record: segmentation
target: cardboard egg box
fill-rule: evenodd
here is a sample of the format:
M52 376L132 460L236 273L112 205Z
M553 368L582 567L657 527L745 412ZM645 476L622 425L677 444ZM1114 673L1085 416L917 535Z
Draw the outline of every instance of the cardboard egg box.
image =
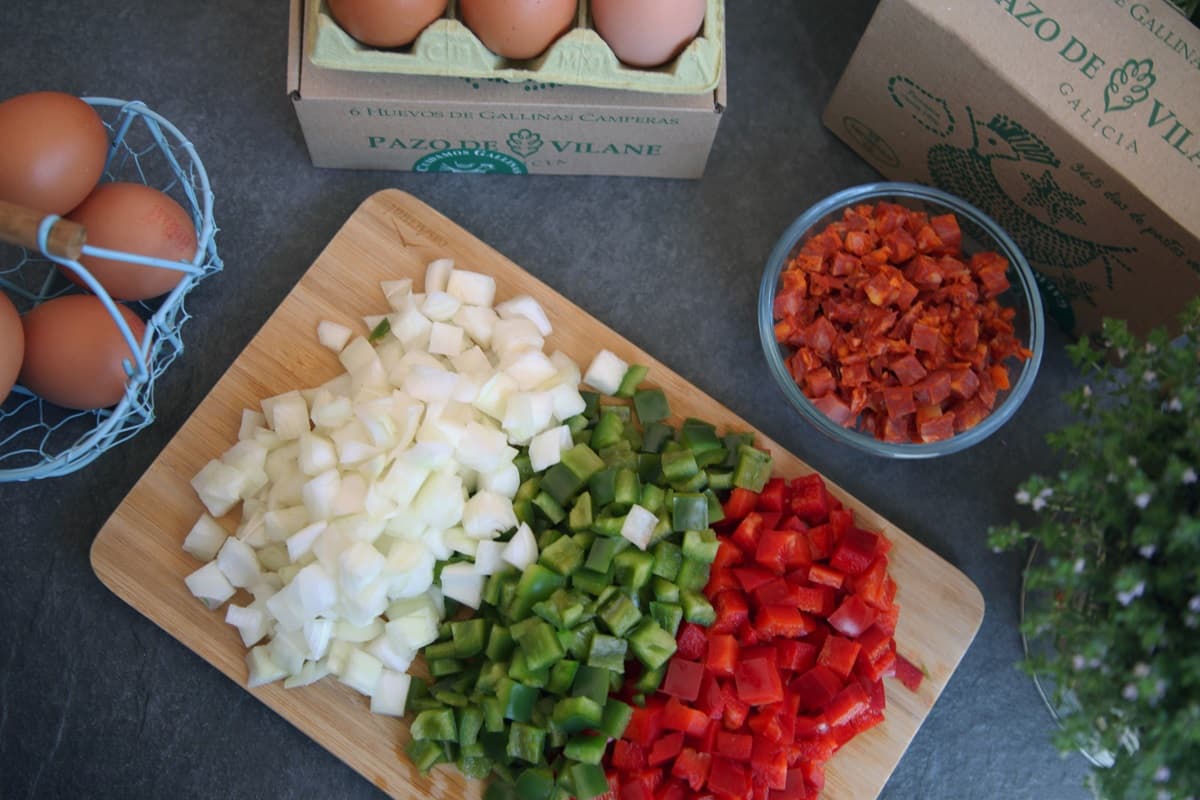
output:
M325 0L306 0L306 15L316 23L307 28L306 52L312 64L325 69L380 73L540 82L659 93L696 94L711 92L720 82L723 67L724 0L708 0L705 20L700 33L675 60L658 68L635 68L622 63L590 24L589 0L580 0L574 27L556 41L542 55L527 61L514 61L493 54L459 19L456 0L451 1L444 16L428 26L408 48L378 49L360 43L344 31L330 15Z

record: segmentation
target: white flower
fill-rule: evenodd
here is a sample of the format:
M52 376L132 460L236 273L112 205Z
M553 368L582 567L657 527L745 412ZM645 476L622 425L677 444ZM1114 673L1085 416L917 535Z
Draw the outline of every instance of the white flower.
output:
M1045 508L1047 504L1045 499L1040 495L1033 499L1031 504L1031 508L1035 511L1039 511Z
M1151 559L1155 554L1157 549L1154 544L1149 544L1139 547L1139 554L1146 559Z
M1171 770L1165 765L1158 767L1158 768L1154 774L1154 779L1156 782L1163 783L1167 782L1171 776Z
M1156 794L1155 800L1172 800L1172 796L1171 793L1165 790L1159 790Z
M1086 561L1081 557L1076 559L1073 566L1073 572L1078 575L1083 573L1086 567Z
M1188 606L1189 611L1196 613L1200 613L1200 595L1194 595L1189 599Z
M1133 673L1135 677L1140 679L1148 677L1150 673L1150 667L1143 662L1139 662L1133 669Z
M1158 351L1157 350L1156 346L1152 343L1147 342L1144 348L1144 352L1148 354L1152 354Z
M1188 467L1183 474L1181 480L1182 484L1188 485L1196 483L1198 479L1197 473L1195 469L1191 467Z
M1184 621L1187 628L1194 629L1200 626L1200 617L1198 617L1194 614L1187 614Z
M1134 501L1138 508L1145 509L1149 504L1152 498L1152 494L1149 492L1142 492L1135 496Z
M1077 671L1082 671L1087 665L1086 659L1081 655L1077 654L1072 657L1072 666Z
M1179 412L1183 410L1183 406L1181 400L1177 397L1173 397L1166 405L1167 410L1175 412Z
M1133 588L1128 591L1117 591L1117 598L1123 607L1131 604L1133 600L1143 595L1145 588L1145 581L1139 581Z
M1143 381L1147 384L1151 384L1155 383L1157 379L1157 375L1154 371L1150 370L1146 370L1142 376Z
M1090 385L1084 385L1082 390L1084 397L1091 397L1093 392Z
M1134 456L1128 456L1128 463L1132 468L1137 468L1138 464L1138 459Z
M1122 697L1129 702L1133 702L1137 700L1139 695L1137 687L1130 683L1131 684L1126 684L1122 691Z
M1031 497L1028 491L1024 489L1020 489L1015 495L1015 500L1018 504L1025 505L1029 504Z
M1127 348L1121 347L1116 350L1119 359L1123 360L1127 357L1128 353Z

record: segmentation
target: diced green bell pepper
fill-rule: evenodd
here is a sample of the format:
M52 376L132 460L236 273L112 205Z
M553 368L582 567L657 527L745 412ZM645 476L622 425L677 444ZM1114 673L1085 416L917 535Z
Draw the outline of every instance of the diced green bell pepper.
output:
M539 764L544 758L546 731L525 723L514 722L510 728L506 754L512 759L522 761L532 764Z
M437 710L428 710L420 712L413 721L411 728L411 734L414 739L423 739L437 741L456 741L458 732L453 710L449 708L444 708Z
M628 636L629 647L637 658L647 669L654 670L663 666L676 650L675 638L651 619L644 619Z
M628 645L626 641L615 637L599 633L595 633L591 638L591 645L588 652L587 665L603 668L616 673L623 673L625 657Z
M634 408L640 422L644 425L658 422L670 416L670 407L665 394L661 388L653 388L636 391L633 396Z

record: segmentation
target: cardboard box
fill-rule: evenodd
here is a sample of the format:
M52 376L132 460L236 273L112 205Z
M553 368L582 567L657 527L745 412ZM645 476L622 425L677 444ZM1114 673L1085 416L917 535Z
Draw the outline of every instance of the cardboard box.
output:
M692 178L702 177L725 105L725 77L714 91L701 94L659 94L547 84L413 76L316 68L306 56L306 20L304 0L291 0L287 86L314 166L322 167L515 174L582 174Z
M1200 291L1200 32L1168 3L1157 0L882 0L825 112L824 123L888 178L934 184L978 205L1010 232L1039 274L1048 316L1075 333L1095 331L1103 315L1125 318L1138 333L1160 324L1172 325L1183 305Z

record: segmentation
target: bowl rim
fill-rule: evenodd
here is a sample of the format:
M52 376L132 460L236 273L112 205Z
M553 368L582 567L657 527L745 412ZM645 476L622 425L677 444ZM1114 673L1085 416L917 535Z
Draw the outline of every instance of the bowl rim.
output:
M868 453L902 459L932 458L961 451L988 438L1010 419L1028 396L1041 365L1045 343L1044 307L1033 271L1022 251L998 223L977 207L959 197L935 188L916 183L883 181L857 185L835 192L811 206L792 222L777 241L768 258L759 291L757 315L760 339L770 372L790 404L827 436ZM995 241L997 248L1008 260L1027 299L1030 318L1026 346L1031 352L1006 397L985 419L973 428L944 440L930 443L891 443L837 424L814 406L791 377L774 336L774 298L779 279L790 255L801 239L821 218L848 205L891 198L926 201L942 205L980 228Z

